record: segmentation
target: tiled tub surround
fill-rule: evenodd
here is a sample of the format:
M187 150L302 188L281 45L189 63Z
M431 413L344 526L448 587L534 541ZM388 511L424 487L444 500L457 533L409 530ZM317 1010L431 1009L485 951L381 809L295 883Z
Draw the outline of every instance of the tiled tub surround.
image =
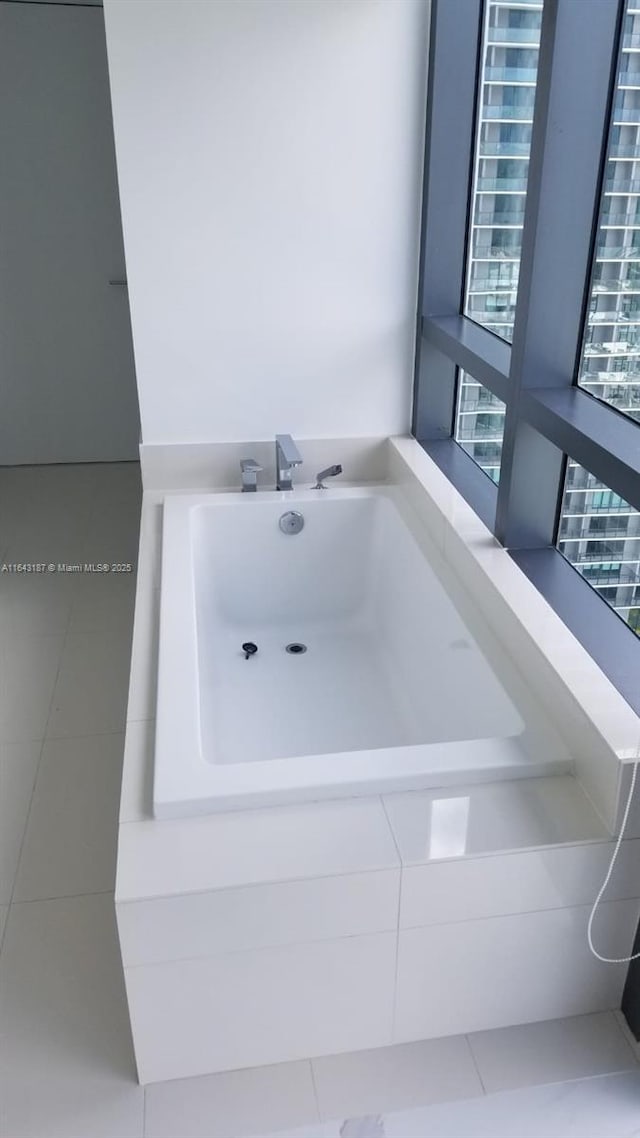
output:
M139 1076L143 1083L552 1018L618 1007L626 969L597 963L586 947L587 916L611 855L619 760L632 754L638 741L637 726L603 681L607 701L595 711L555 676L555 690L539 664L540 651L525 626L533 615L507 616L515 585L502 559L508 556L481 534L473 514L449 486L426 456L407 455L408 440L390 444L390 475L427 520L430 533L456 576L467 577L469 619L482 620L473 608L485 610L493 628L506 637L515 664L558 722L570 710L566 733L580 782L570 774L436 789L158 821L151 817L151 802L162 492L147 492L144 504L121 809L116 898L118 922ZM599 950L622 956L629 950L640 907L640 841L627 840L595 929ZM490 555L492 580L472 588L474 574L483 575L482 557ZM541 601L535 614L548 630L560 624ZM600 681L586 666L569 676L574 685ZM555 641L562 671L562 632Z

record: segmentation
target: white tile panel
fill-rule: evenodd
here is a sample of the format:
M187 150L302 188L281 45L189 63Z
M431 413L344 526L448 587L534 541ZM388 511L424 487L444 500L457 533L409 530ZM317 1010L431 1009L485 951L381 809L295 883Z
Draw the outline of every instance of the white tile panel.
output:
M581 905L593 902L605 877L614 848L613 842L558 847L520 853L449 861L405 868L403 875L400 924L403 928ZM607 900L640 897L640 840L623 844L607 893Z
M400 861L380 799L363 798L234 812L176 820L127 823L120 828L117 900L134 900L243 885L326 876L397 867Z
M581 907L478 920L465 924L438 925L401 931L399 939L397 1000L394 1038L396 1042L480 1030L611 1009L619 1006L627 966L602 964L590 954L585 938L589 909ZM637 901L617 901L604 904L594 932L600 953L621 957L631 951L640 906Z
M232 889L145 901L123 903L118 906L118 923L123 959L127 967L162 961L211 956L226 952L395 930L397 926L400 871L396 869Z
M393 932L271 949L127 969L125 974L139 1072L142 1083L297 1059L328 1053L390 1044L397 938Z

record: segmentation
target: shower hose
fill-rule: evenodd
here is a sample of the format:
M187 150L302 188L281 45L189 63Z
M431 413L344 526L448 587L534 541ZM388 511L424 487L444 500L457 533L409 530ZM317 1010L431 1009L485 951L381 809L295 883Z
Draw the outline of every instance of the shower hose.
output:
M594 946L592 937L593 923L599 905L611 878L619 852L626 828L635 787L639 762L637 760L633 765L632 775L629 792L619 834L605 879L595 900L589 918L587 930L588 945L593 955L599 960L605 963L615 964L628 963L640 957L640 951L630 956L619 958L613 958L601 955Z

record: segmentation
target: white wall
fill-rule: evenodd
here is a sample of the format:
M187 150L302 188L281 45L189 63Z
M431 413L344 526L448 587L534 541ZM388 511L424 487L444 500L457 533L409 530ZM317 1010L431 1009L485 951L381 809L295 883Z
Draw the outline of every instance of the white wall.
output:
M118 167L144 443L267 439L279 430L303 437L387 435L408 429L416 294L428 0L214 0L104 0Z

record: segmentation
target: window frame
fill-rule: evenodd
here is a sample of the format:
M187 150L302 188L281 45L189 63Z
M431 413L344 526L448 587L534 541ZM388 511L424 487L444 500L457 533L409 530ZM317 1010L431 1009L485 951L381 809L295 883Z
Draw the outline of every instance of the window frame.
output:
M432 0L419 293L412 433L541 592L635 710L640 715L640 640L556 548L567 461L574 459L625 501L640 510L640 425L577 385L589 303L600 208L624 24L624 0L598 0L585 21L583 0L544 0L518 291L512 345L462 314L467 272L474 152L480 82L484 0ZM497 487L453 439L459 368L481 383L506 405L500 483Z

